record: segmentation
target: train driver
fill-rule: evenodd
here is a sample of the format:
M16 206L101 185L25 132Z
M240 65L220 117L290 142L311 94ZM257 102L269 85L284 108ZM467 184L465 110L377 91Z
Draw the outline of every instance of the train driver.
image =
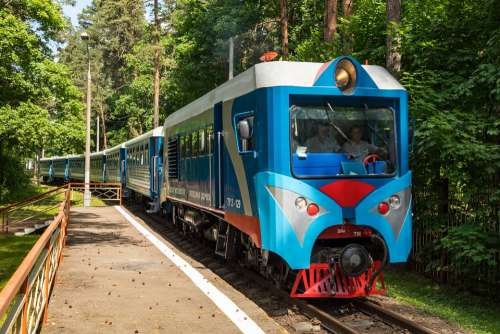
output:
M377 146L362 140L363 131L361 127L355 125L350 128L349 135L349 139L343 144L342 149L345 153L347 153L350 159L361 161L369 154L378 154L383 156L385 155L385 151Z
M305 146L307 147L307 151L313 153L331 153L336 152L340 150L340 146L337 142L335 138L331 134L331 128L329 123L325 121L318 123L318 129L317 133L306 141Z

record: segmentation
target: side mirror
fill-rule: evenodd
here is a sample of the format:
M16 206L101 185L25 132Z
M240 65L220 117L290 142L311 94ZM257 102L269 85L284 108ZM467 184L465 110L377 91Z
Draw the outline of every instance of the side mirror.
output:
M248 118L246 118L239 121L237 126L238 128L239 135L241 139L246 140L250 139L252 135L252 127Z

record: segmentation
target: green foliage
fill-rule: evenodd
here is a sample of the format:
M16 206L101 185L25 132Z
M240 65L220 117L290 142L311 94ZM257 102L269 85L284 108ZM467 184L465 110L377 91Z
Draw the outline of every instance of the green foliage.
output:
M464 267L464 270L474 270L482 265L492 268L496 267L496 252L499 250L491 246L495 246L494 238L489 237L487 233L480 226L468 224L464 224L450 229L447 235L438 242L439 246L451 257L451 265L457 268Z
M65 66L52 60L48 44L59 39L59 35L65 27L65 21L58 4L48 0L23 0L8 2L0 8L0 186L0 200L3 195L15 192L25 185L26 178L22 173L22 160L28 157L32 158L46 148L48 154L76 152L83 146L83 128L81 94L74 85Z

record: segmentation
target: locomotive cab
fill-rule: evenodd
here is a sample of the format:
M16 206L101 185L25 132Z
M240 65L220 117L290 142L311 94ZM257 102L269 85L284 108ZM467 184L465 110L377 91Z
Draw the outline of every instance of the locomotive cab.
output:
M287 119L289 125L286 130L280 125L272 126L269 133L270 143L288 143L281 146L269 144L270 151L287 150L289 159L273 162L274 171L258 173L256 179L261 226L271 228L262 231L263 246L280 255L291 269L298 270L291 294L296 297L323 297L350 298L385 292L381 272L383 265L406 261L411 247L411 173L408 168L407 98L405 89L383 68L376 66L364 66L349 57L341 57L322 66L310 87L287 86L275 92L281 96L272 108L272 113L279 113L282 119ZM281 156L276 152L271 156Z

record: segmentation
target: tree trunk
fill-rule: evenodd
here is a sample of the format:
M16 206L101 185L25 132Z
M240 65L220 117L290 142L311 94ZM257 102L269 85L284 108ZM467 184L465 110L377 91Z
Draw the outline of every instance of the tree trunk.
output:
M337 30L337 0L326 0L325 5L324 17L325 21L324 34L324 42L328 42L332 41L334 37Z
M349 18L352 16L353 10L353 1L355 0L342 0L342 9L343 17L345 18ZM351 53L353 50L353 38L352 33L348 32L343 34L344 36L344 48L347 53Z
M160 68L161 64L160 59L160 31L161 27L160 26L159 7L158 0L154 0L154 16L155 30L154 34L155 38L155 49L154 64L155 68L154 79L154 95L153 118L153 128L159 127L159 104L160 82Z
M280 18L281 26L282 48L282 56L284 60L287 60L289 51L288 48L288 19L287 0L280 0Z
M386 67L393 75L398 76L401 69L400 37L397 31L401 20L401 0L387 0L387 28L386 51Z
M102 124L103 145L104 150L108 149L107 148L107 138L106 125L104 111L102 104L100 104L100 111L99 113L101 118Z

